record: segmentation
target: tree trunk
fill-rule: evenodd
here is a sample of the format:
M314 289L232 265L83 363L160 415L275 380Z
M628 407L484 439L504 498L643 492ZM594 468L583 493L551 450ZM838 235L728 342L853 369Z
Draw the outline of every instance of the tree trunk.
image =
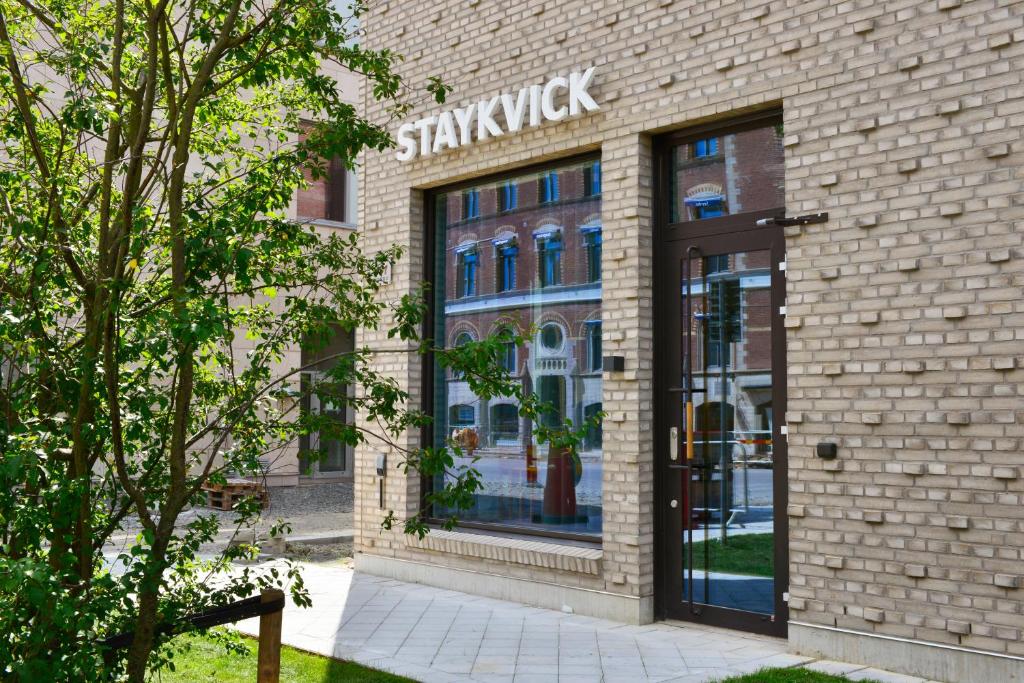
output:
M139 588L138 597L138 612L135 623L133 639L127 656L127 668L128 680L133 683L145 683L148 662L155 643L159 597L159 590L165 563L166 550L173 528L165 530L161 524L148 559L149 564Z

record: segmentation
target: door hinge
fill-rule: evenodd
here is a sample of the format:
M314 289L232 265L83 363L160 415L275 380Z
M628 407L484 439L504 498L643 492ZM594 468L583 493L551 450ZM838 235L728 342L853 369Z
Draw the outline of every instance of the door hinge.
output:
M787 590L787 592L783 592L782 597L783 602L788 603L790 599L790 594Z
M780 434L784 436L788 436L788 426L784 425L780 425Z
M783 260L779 262L778 267L779 271L781 271L785 272L787 269L787 261Z
M786 316L787 312L787 307L785 306L780 306L779 309L779 314L783 316Z

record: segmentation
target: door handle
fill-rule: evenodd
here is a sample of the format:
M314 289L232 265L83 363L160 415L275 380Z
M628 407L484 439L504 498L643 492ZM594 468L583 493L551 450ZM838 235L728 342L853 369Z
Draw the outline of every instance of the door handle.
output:
M674 426L670 428L670 459L674 461L678 459L678 428Z
M687 460L693 460L694 456L694 419L693 403L691 399L686 402L686 414L685 418L686 424L686 456Z

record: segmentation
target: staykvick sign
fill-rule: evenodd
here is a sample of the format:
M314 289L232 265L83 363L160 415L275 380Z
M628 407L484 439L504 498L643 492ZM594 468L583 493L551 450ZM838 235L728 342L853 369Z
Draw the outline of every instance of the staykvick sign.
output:
M533 128L545 121L559 121L586 111L596 111L600 107L588 92L596 68L591 67L582 73L572 72L567 77L556 76L543 85L535 84L520 89L515 95L506 93L433 116L429 116L400 126L397 136L399 150L396 155L399 161L409 161L417 155L424 156L470 144L475 140L484 140L520 131L527 122ZM500 126L496 116L499 110L505 126Z

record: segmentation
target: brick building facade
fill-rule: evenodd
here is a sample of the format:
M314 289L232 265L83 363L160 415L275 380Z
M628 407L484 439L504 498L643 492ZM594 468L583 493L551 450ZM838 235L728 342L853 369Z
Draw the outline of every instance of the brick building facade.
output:
M364 19L368 44L404 53L403 73L414 83L437 74L454 87L450 103L460 107L594 66L591 94L600 107L400 163L391 151L366 158L361 205L367 245L405 244L409 255L394 271L387 295L396 297L445 272L447 302L459 302L457 260L448 271L431 261L438 198L447 196L452 216L462 207L461 189L502 182L542 163L556 169L601 160L601 354L621 360L621 369L601 372L600 530L583 539L534 534L528 528L438 530L421 539L379 529L387 510L408 516L420 508L425 482L390 470L381 508L373 448L356 452L357 569L642 624L658 618L703 618L688 606L729 607L715 598L715 568L684 563L680 585L678 548L720 543L745 532L733 518L743 477L767 482L760 518L754 488L745 512L775 549L776 563L746 584L768 597L763 608L747 602L740 611L760 616L736 624L788 636L791 649L949 681L1024 681L1024 410L1024 296L1024 203L1021 199L1024 111L1024 4L994 0L932 0L696 3L685 0L603 1L403 3L375 1ZM424 402L438 391L438 380L409 355L397 354L382 368ZM761 179L685 163L708 154L710 144L729 166L749 155ZM499 221L443 229L451 244L494 238ZM820 223L758 225L782 210L789 216L827 214ZM738 336L713 309L713 295L739 309ZM488 335L496 319L476 312L461 322ZM439 113L425 101L410 114L410 121ZM356 342L384 346L391 342L365 330ZM568 237L590 214L559 222ZM769 442L773 456L740 447L748 442ZM701 356L694 344L718 345L717 359ZM678 389L697 407L689 424ZM577 322L592 315L583 307L563 316ZM689 361L689 389L676 381ZM481 193L481 210L500 199ZM368 102L370 116L389 116Z

